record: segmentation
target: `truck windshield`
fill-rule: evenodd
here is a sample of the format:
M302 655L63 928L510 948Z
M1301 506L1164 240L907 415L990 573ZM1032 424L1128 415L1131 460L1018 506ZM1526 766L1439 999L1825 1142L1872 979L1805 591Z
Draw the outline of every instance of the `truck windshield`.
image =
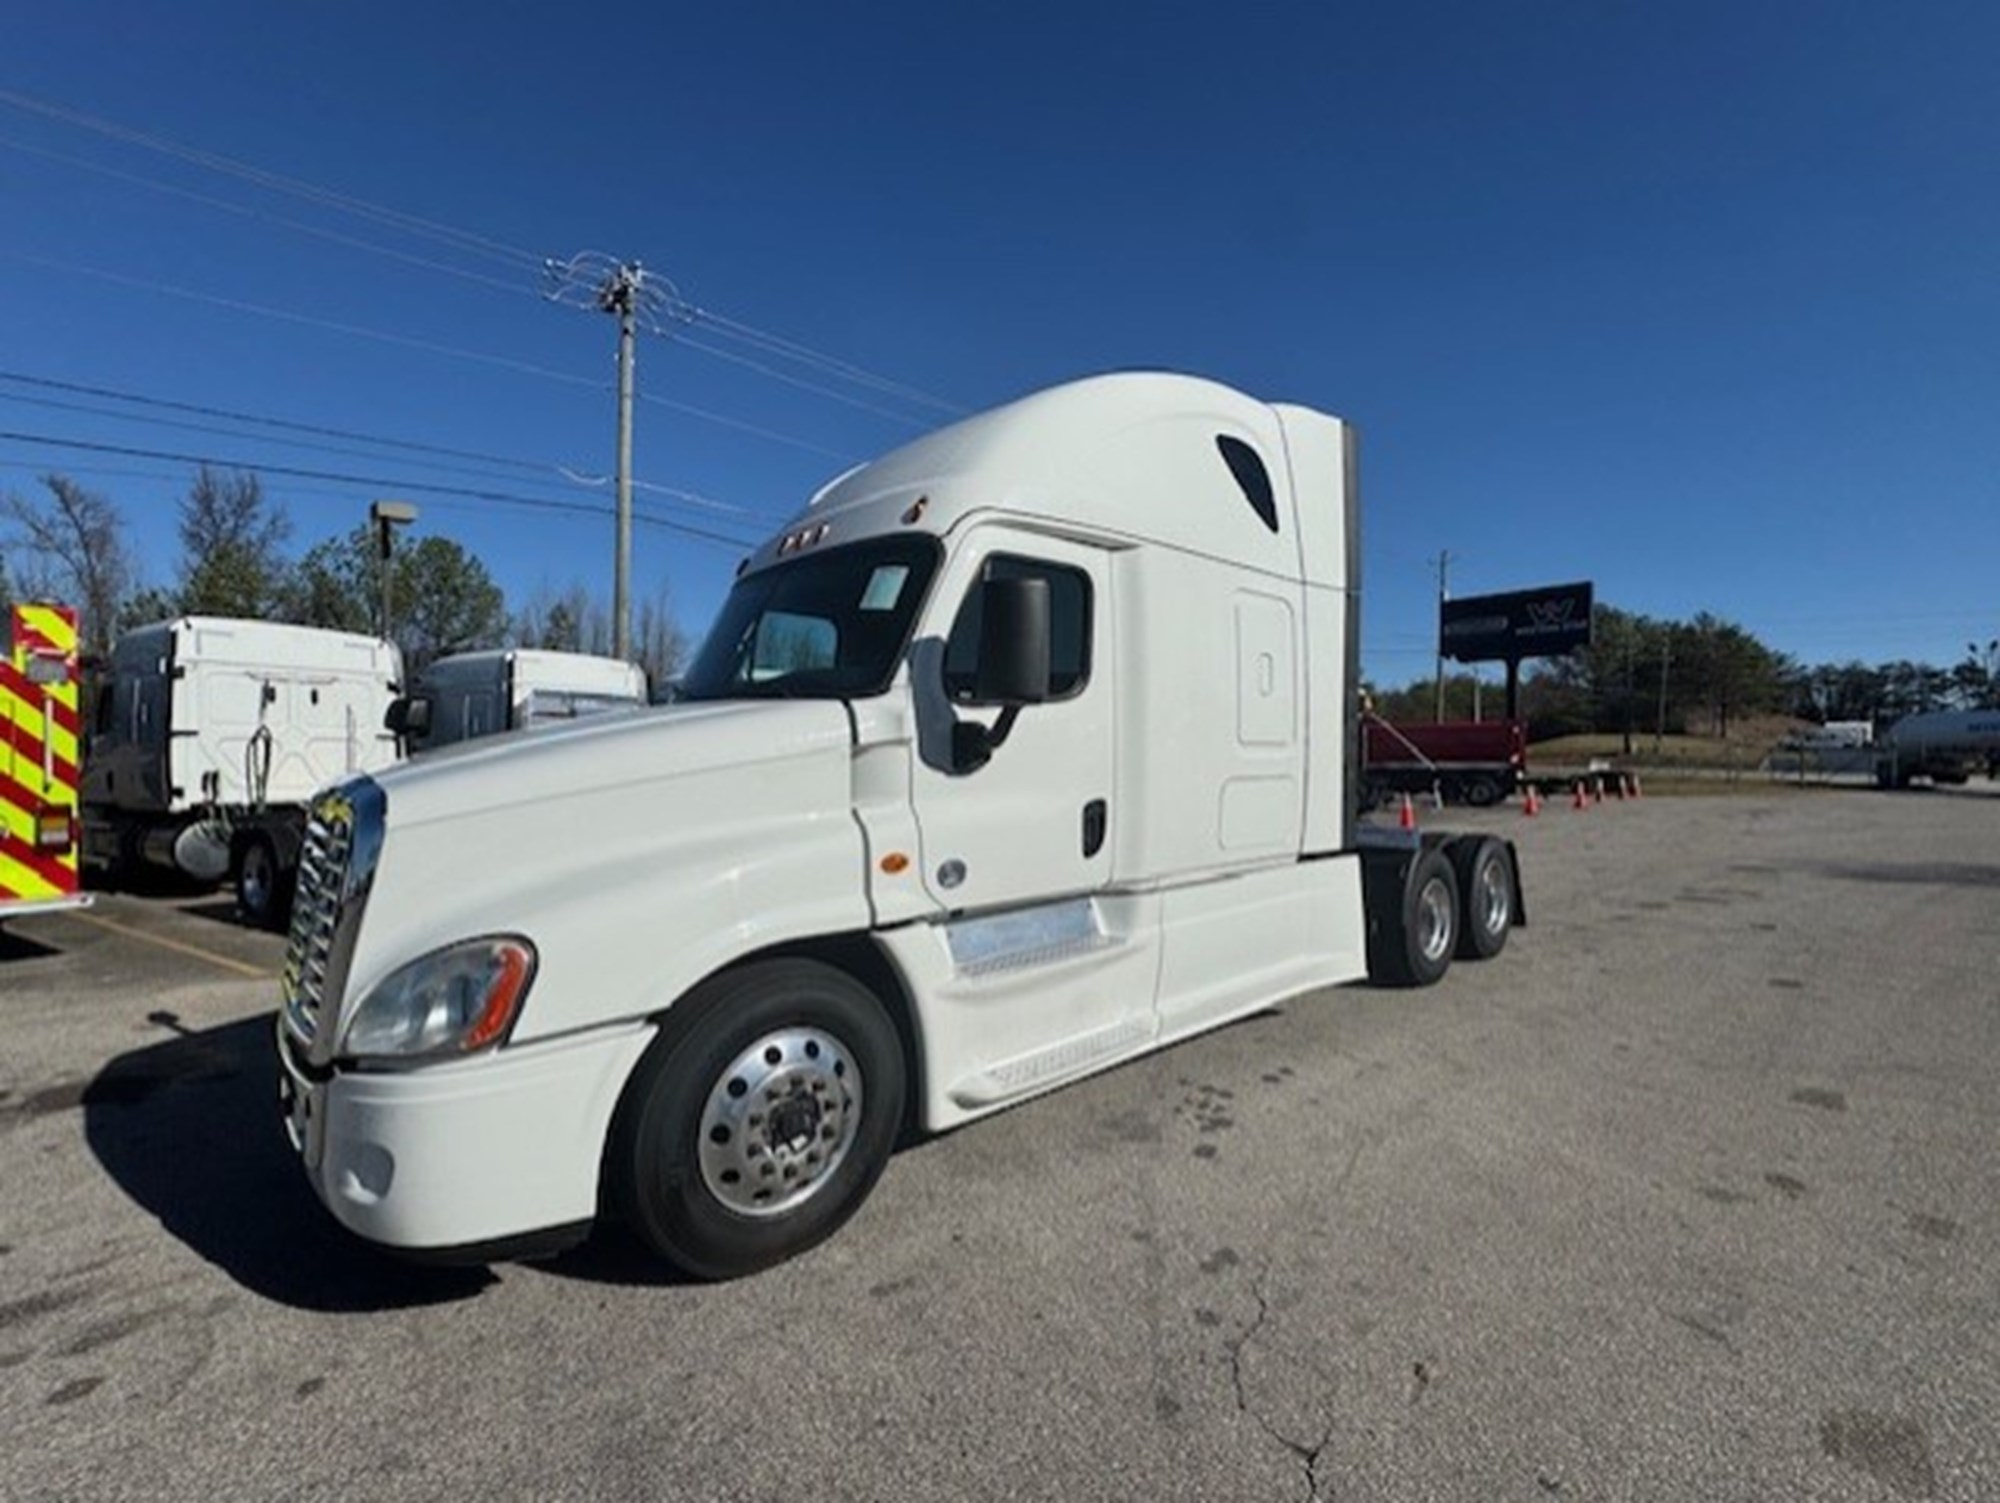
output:
M740 579L730 593L676 697L681 700L764 698L859 698L883 692L892 677L941 553L935 540L926 535L876 539L805 555Z

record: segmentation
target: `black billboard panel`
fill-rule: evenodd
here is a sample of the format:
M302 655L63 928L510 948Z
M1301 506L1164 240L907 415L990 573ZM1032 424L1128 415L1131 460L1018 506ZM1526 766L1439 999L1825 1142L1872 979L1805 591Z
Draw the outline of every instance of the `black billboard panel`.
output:
M1441 641L1444 655L1458 662L1502 661L1557 656L1590 643L1594 587L1587 581L1448 601L1441 604Z

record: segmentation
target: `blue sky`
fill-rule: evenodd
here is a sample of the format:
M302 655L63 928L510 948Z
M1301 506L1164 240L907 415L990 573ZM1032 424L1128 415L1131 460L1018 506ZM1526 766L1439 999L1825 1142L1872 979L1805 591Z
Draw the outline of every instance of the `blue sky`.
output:
M1588 577L1606 603L1659 616L1715 611L1805 661L1957 658L2000 632L2000 7L1949 2L1188 4L523 7L92 3L17 16L0 67L0 372L4 432L360 476L356 484L266 473L301 546L355 524L373 495L403 495L481 556L515 600L580 581L609 597L609 493L565 480L612 469L612 321L541 299L536 263L587 249L641 261L714 319L640 345L640 510L723 539L752 539L845 465L892 447L942 416L1104 368L1173 367L1344 414L1363 429L1366 670L1392 684L1428 671L1440 550L1458 595ZM0 486L28 492L43 469L69 471L120 503L153 578L170 577L188 464L0 438ZM670 589L683 625L700 634L742 548L646 524L636 531L635 590ZM521 462L503 465L254 425L63 391L65 382ZM907 387L895 392L773 354L769 335ZM602 515L419 492L416 481L604 510ZM203 154L324 191L287 193ZM353 200L423 218L418 228L359 211Z

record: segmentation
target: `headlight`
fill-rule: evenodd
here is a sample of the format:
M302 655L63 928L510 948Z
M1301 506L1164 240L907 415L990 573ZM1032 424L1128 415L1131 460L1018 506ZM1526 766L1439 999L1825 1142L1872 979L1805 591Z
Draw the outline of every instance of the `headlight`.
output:
M534 974L536 955L531 943L517 936L497 936L463 942L426 955L398 969L366 995L347 1027L342 1052L351 1056L404 1059L478 1052L507 1036Z

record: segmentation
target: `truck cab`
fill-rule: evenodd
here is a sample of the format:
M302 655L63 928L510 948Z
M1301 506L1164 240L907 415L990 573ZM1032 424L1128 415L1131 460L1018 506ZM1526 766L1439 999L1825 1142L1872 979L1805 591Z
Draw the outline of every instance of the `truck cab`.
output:
M1432 980L1459 947L1490 955L1520 915L1513 853L1498 841L1369 852L1358 826L1355 466L1351 431L1337 419L1183 376L1127 374L1071 383L954 425L835 480L749 558L671 706L471 746L342 784L321 798L310 821L278 1023L289 1131L321 1200L354 1232L394 1247L465 1256L571 1241L607 1210L682 1269L717 1278L762 1268L827 1236L863 1201L901 1131L947 1129L1279 1000L1380 969Z
M646 705L649 695L646 672L635 664L599 655L531 648L506 648L457 653L436 659L421 670L409 696L391 705L389 727L402 735L411 753L425 752L488 735L565 722L594 714Z

